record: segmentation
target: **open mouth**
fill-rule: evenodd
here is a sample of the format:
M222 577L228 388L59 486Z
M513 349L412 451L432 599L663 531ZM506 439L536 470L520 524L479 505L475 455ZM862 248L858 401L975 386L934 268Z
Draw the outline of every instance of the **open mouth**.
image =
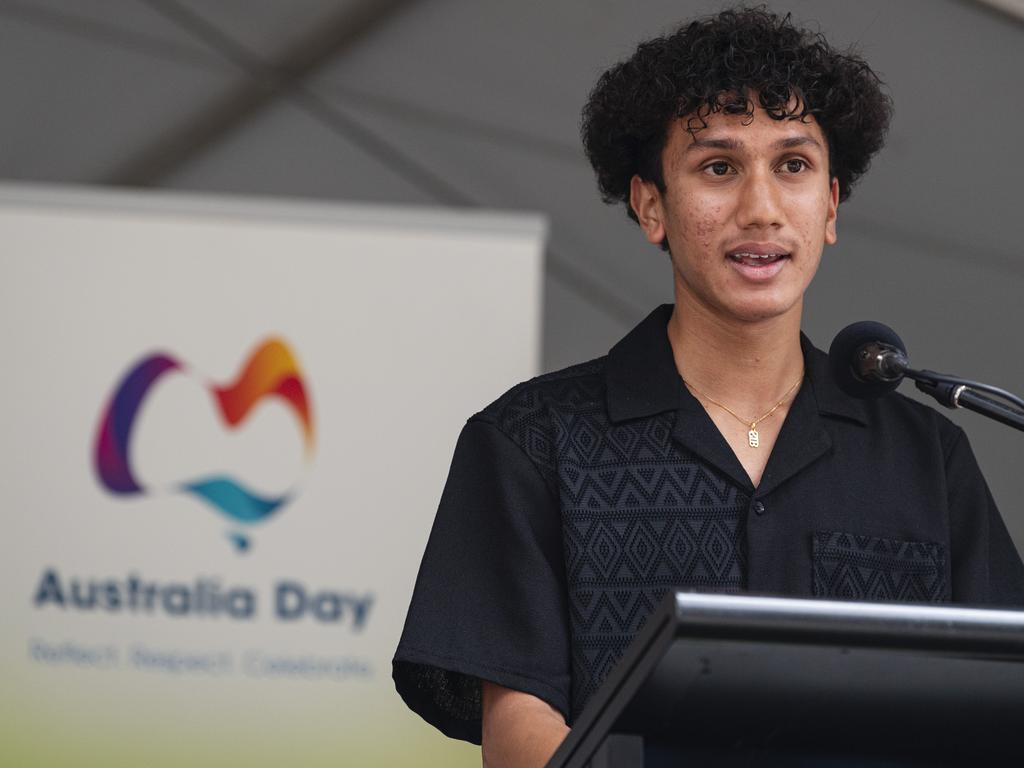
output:
M792 255L776 243L744 243L725 253L734 270L745 280L760 283L771 281L782 271Z

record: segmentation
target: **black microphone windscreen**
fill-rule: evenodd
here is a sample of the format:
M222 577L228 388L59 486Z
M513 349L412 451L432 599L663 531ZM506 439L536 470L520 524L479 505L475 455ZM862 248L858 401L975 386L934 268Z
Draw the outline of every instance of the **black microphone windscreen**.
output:
M899 336L889 327L873 321L861 321L848 326L838 333L831 344L829 352L829 365L835 381L842 390L853 397L864 399L875 398L895 389L900 383L898 379L894 381L868 380L860 377L854 367L859 350L864 346L873 342L878 342L892 347L906 355L906 348Z

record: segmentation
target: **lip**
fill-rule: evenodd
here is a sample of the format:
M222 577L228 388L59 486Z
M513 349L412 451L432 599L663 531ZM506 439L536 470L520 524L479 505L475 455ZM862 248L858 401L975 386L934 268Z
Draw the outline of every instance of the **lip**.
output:
M784 258L762 266L754 266L736 262L730 259L728 260L731 267L735 270L745 279L752 282L765 282L770 280L777 276L784 268L788 260Z
M774 254L780 253L790 255L791 251L784 246L773 242L745 242L729 248L726 252L726 256L737 253L750 253L759 255Z

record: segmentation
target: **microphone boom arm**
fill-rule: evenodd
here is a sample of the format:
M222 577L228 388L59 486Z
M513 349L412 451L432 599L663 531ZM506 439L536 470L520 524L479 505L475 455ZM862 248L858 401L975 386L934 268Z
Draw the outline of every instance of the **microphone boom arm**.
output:
M1024 432L1024 400L1001 388L957 377L926 370L920 370L904 369L904 375L914 380L918 389L933 397L940 403L950 409L963 408L976 412ZM985 395L980 392L986 392L1002 399L1013 405L1008 405Z

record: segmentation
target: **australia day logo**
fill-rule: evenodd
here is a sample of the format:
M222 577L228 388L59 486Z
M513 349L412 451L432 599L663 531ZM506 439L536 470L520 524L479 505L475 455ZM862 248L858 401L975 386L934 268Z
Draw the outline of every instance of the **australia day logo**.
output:
M141 407L158 381L175 374L201 378L180 361L166 354L151 354L138 361L119 382L100 419L94 447L94 467L100 483L111 494L126 496L153 493L137 477L131 464L130 448L134 426ZM269 338L259 344L246 361L236 379L224 387L201 381L213 398L224 426L230 429L240 426L255 406L266 398L279 398L294 416L302 433L307 464L311 461L314 444L314 432L309 395L302 373L290 348L281 339ZM175 483L171 490L197 498L240 527L249 526L263 521L281 510L298 493L295 488L274 496L259 495L231 476L215 473ZM249 535L237 529L228 535L239 551L247 551L250 545Z

